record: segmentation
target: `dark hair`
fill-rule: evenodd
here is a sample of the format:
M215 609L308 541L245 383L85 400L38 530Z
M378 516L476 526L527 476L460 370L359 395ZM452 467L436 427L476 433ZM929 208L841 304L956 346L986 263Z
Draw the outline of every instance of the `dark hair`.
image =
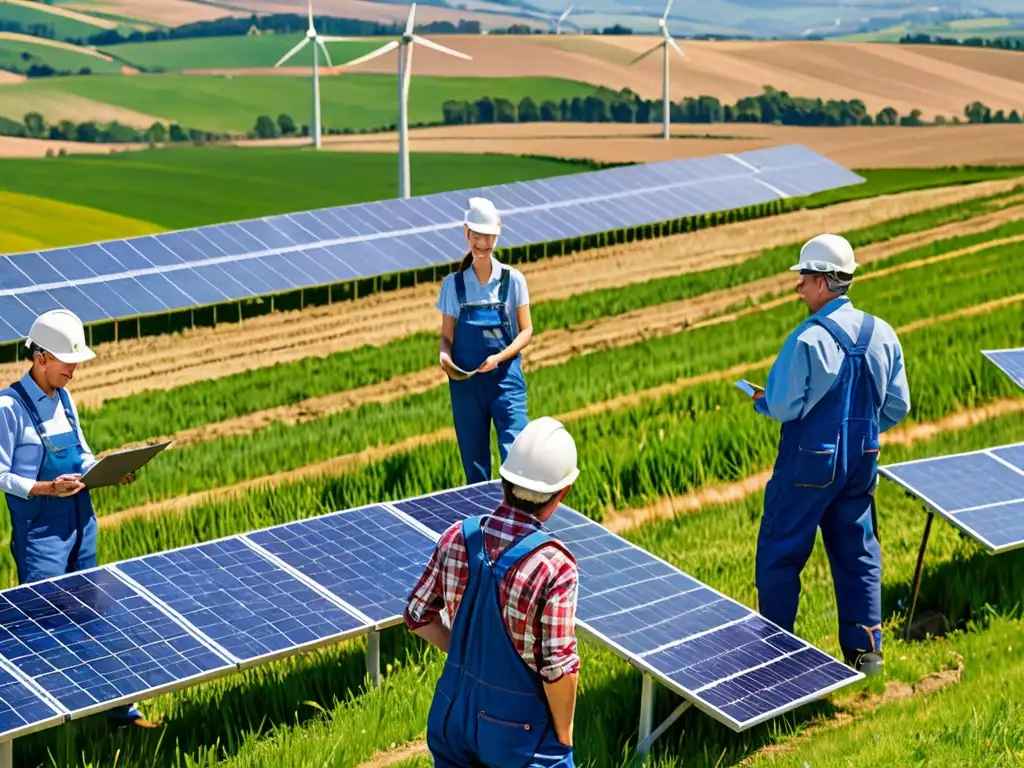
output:
M463 258L461 262L459 267L459 271L464 271L469 268L471 264L473 259L472 252L468 251Z
M30 358L34 361L35 354L45 354L46 350L45 350L35 342L30 342L29 351Z
M504 500L507 505L513 508L536 517L538 513L544 506L550 502L553 495L543 502L538 503L524 500L513 496L512 492L514 487L504 476L501 480L503 490Z

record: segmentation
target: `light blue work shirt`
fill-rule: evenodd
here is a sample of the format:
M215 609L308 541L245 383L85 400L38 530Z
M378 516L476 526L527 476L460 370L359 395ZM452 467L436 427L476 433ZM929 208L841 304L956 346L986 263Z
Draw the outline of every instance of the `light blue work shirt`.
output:
M809 318L795 328L787 338L767 377L764 395L756 400L754 406L757 411L780 422L802 419L831 388L837 377L846 354L827 330L810 322ZM889 324L877 317L866 355L866 360L878 402L883 403L879 415L879 429L884 432L899 423L910 411L910 395L901 347L895 332ZM847 296L839 296L823 306L816 315L829 315L854 342L863 323L864 313L855 308Z
M43 445L30 417L22 405L9 394L2 394L0 398L0 492L25 499L29 497L29 491L36 482L43 457ZM71 432L71 427L56 391L48 397L27 372L20 380L29 396L33 399L45 434L50 437ZM78 427L78 436L83 452L83 472L97 462L89 448L82 433L78 412L71 395L67 393Z
M492 255L491 260L492 269L489 278L484 284L480 283L472 267L466 270L464 277L467 304L489 304L498 302L500 272L502 268L509 270L509 290L506 303L511 324L513 339L520 331L516 309L529 303L529 295L526 280L520 271L510 266L503 265ZM436 307L445 315L458 318L460 312L455 283L455 272L444 277Z

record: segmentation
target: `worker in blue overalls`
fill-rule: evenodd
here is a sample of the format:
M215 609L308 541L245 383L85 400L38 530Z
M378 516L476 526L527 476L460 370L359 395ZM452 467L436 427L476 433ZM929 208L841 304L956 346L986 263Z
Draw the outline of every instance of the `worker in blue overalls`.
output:
M0 391L0 489L5 495L10 514L12 531L10 545L21 585L97 566L96 541L97 523L90 496L79 477L96 462L82 432L76 407L66 388L79 364L96 356L86 343L83 325L75 314L62 308L45 312L34 321L25 344L31 350L32 366L19 381ZM143 718L135 706L122 706L107 713L118 724L131 723L149 728L155 724ZM122 477L122 484L133 482L133 476Z
M910 410L910 396L900 343L890 324L855 308L847 296L857 264L847 239L827 233L809 240L801 250L798 264L790 269L800 273L796 291L812 313L787 338L769 373L763 393L755 393L755 410L782 423L777 461L766 489L756 557L756 578L760 613L784 629L793 631L800 589L800 574L812 550L819 526L832 570L838 610L840 644L846 663L871 676L882 671L881 598L881 551L875 528L874 501L881 433L899 423Z
M530 341L533 332L526 281L521 272L498 261L493 254L501 226L499 214L491 201L481 198L471 198L464 220L464 229L469 248L457 271L445 277L436 306L443 314L440 343L440 363L448 376L454 426L468 484L491 479L491 421L497 433L500 460L504 461L515 438L527 423L527 395L520 354Z

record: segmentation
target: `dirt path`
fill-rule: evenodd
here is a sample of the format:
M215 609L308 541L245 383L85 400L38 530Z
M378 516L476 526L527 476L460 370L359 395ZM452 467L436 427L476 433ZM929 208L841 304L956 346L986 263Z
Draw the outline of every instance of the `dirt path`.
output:
M434 306L438 285L430 284L323 307L279 313L211 328L192 329L180 334L144 338L98 346L98 359L78 371L73 388L78 404L96 407L106 400L150 389L168 389L199 381L314 356L322 356L367 344L380 345L419 331L434 331L439 324ZM799 242L823 231L848 231L926 210L1014 189L1019 180L1010 179L867 199L629 245L603 248L521 266L529 280L532 302L566 299L581 293L742 262L766 248ZM0 377L17 378L22 372L23 364L0 365Z
M161 500L100 516L98 520L100 528L107 528L137 517L153 517L167 513L182 512L206 503L219 502L240 497L250 490L275 487L300 481L341 474L353 468L382 460L390 456L443 440L455 440L454 428L443 428L430 433L412 436L396 443L369 447L359 452L343 455L288 471L259 477L229 486L225 486ZM774 358L770 357L762 360L679 380L655 387L586 406L555 416L561 421L572 421L585 417L630 408L648 400L657 399L695 385L731 379L771 363ZM1024 302L1024 293L1016 296L971 307L930 320L935 323L988 312L1015 302ZM1024 410L1024 400L1012 401ZM897 333L907 333L907 328L897 328ZM972 418L955 414L961 418Z
M527 371L562 363L572 358L601 350L631 345L647 339L734 320L745 315L763 311L797 300L793 294L727 314L722 313L746 299L755 301L790 288L792 276L784 274L713 292L690 299L653 306L571 327L538 333L524 357L524 366ZM424 392L442 384L446 378L438 367L394 377L382 382L252 413L159 437L174 440L174 449L223 437L245 435L279 422L290 425L311 421L370 403L385 404L406 396ZM956 234L987 230L1006 221L1024 219L1024 207L1005 210L962 223L904 236L858 250L859 263L866 264ZM997 240L866 274L858 280L863 281L948 260L989 248L1024 241L1023 235ZM158 439L154 435L147 440L120 446L124 448Z
M384 768L418 756L430 754L424 739L417 739L403 745L379 753L365 763L361 764L358 768Z

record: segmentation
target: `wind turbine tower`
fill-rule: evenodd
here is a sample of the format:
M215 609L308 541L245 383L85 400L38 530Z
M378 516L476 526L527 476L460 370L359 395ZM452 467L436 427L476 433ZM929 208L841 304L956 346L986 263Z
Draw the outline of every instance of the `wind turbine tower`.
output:
M405 199L410 198L410 180L408 138L408 98L411 76L413 45L417 43L445 54L468 60L473 57L434 42L414 33L414 18L416 3L411 4L406 27L402 35L369 53L348 62L342 66L351 67L373 59L398 49L398 117L399 163L398 183L399 197Z
M308 1L308 27L305 38L296 45L275 64L275 68L280 66L306 46L313 42L313 70L312 77L313 99L313 116L312 120L313 142L316 149L321 149L321 117L319 79L319 51L322 50L329 67L333 67L325 42L359 41L359 38L322 36L317 33L314 25L312 5L312 0Z
M659 49L663 51L663 139L670 140L671 105L670 88L670 61L669 47L673 49L685 60L689 60L667 30L667 20L673 0L667 0L665 11L658 23L662 34L662 41L632 60L629 65L633 65Z

